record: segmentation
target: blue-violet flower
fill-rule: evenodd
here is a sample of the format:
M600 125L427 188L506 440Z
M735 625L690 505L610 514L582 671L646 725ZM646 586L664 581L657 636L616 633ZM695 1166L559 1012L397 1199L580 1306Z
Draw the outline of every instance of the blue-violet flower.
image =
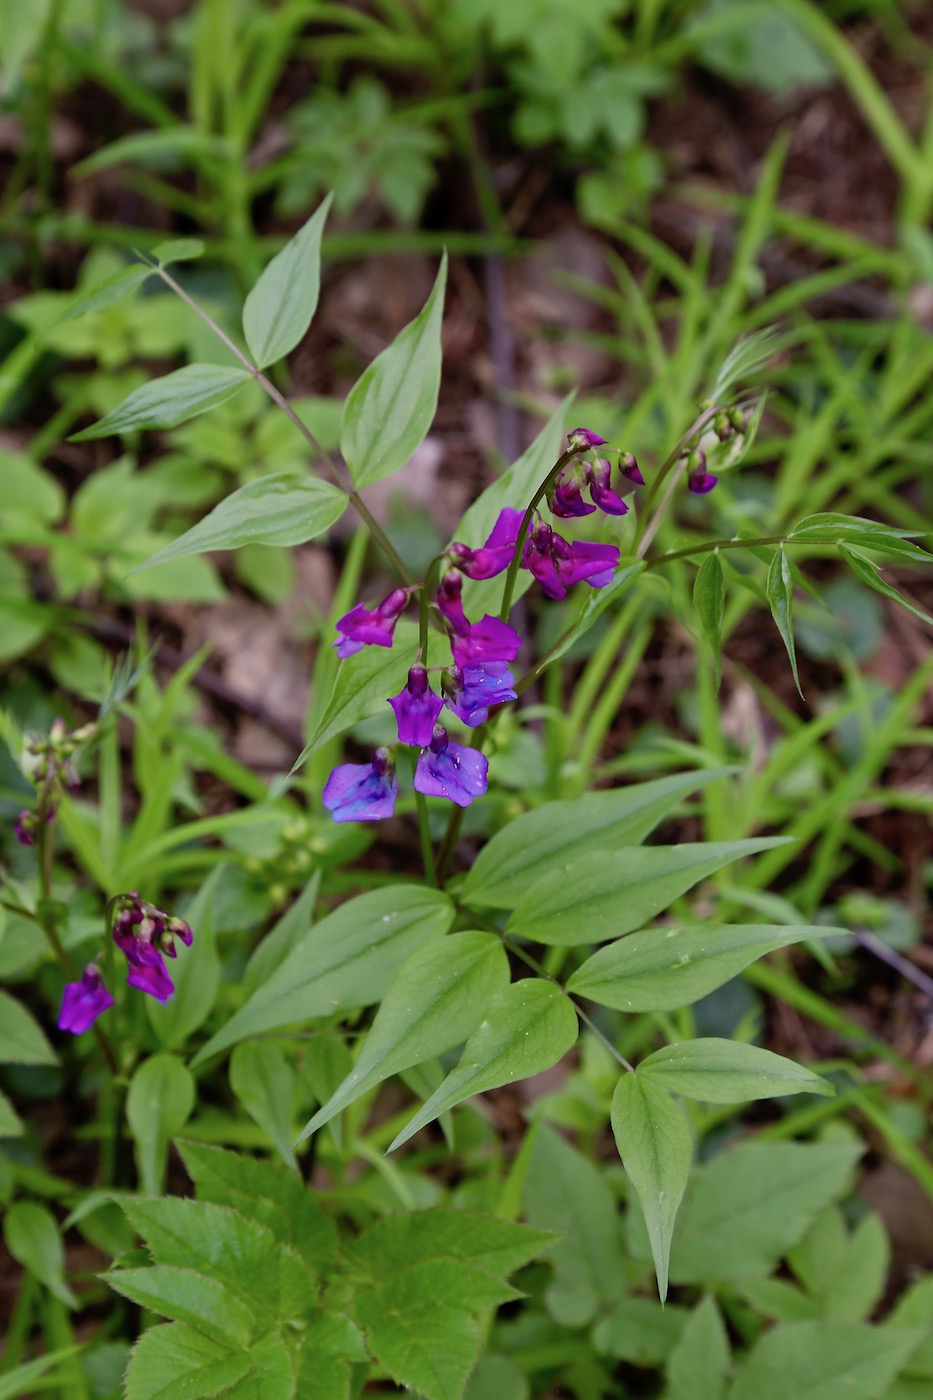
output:
M104 984L98 967L93 962L86 967L80 981L65 984L57 1025L59 1029L77 1035L87 1031L100 1014L114 1004L114 999Z
M468 727L475 727L485 722L488 717L488 708L518 699L514 686L514 677L505 662L486 662L462 667L455 666L442 674L442 687L448 706Z
M370 764L345 764L337 766L330 774L322 793L322 803L331 813L336 822L379 820L393 815L398 791L397 777L387 749L377 748Z
M443 699L429 688L427 670L423 665L417 664L409 670L407 684L400 694L387 700L395 712L398 724L398 738L400 742L421 747L430 743L436 721L443 706Z
M478 750L452 742L443 727L437 726L429 746L423 749L416 765L414 780L415 790L425 795L443 797L462 807L466 807L487 789L488 761Z
M361 650L364 645L391 646L396 622L407 604L408 592L403 589L395 589L374 609L368 609L362 604L357 605L337 622L338 639L333 643L339 657L343 659Z

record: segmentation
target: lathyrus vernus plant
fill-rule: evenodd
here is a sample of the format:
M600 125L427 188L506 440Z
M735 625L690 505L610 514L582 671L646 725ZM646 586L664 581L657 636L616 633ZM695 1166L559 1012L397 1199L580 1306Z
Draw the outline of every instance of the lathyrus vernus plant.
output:
M445 263L423 311L365 371L345 402L339 464L329 458L264 371L300 342L316 309L324 206L265 269L243 308L245 350L214 326L236 364L191 365L143 387L79 438L173 426L226 400L254 378L302 433L318 473L275 472L236 491L151 562L251 544L296 545L325 533L352 504L396 577L393 589L336 611L334 651L320 650L317 683L336 672L295 770L312 760L309 797L341 823L412 819L419 834L421 876L388 874L308 928L292 930L190 1062L196 1073L233 1047L261 1047L266 1036L354 1029L357 1046L297 1139L301 1145L392 1076L404 1076L422 1100L387 1141L391 1153L439 1119L450 1134L451 1111L468 1099L551 1069L584 1037L595 1037L617 1071L605 1112L646 1228L662 1301L666 1297L673 1229L694 1156L691 1120L681 1100L728 1104L789 1094L832 1094L834 1085L811 1070L740 1039L677 1037L676 1013L727 982L765 953L837 932L824 926L736 922L727 883L710 888L705 919L682 897L701 881L782 842L766 833L729 841L645 844L685 795L729 776L711 767L613 790L563 796L558 771L542 805L502 798L496 770L529 688L655 573L675 561L699 560L693 599L709 659L718 676L725 597L724 554L738 550L754 587L765 594L796 675L792 619L795 570L787 550L837 550L862 580L893 598L870 556L882 553L916 565L930 559L900 531L866 519L812 515L781 537L696 540L678 549L651 553L681 487L703 498L738 464L753 437L762 405L734 391L768 349L761 339L738 346L667 458L653 469L588 427L566 430L563 404L531 447L482 494L419 581L357 493L403 467L428 431L439 395ZM191 1146L182 1149L198 1200L139 1200L124 1207L152 1262L133 1259L107 1276L115 1289L173 1322L144 1334L128 1369L127 1394L137 1400L187 1385L193 1394L356 1397L371 1374L382 1374L435 1400L462 1395L481 1348L483 1315L514 1294L503 1276L548 1245L545 1237L476 1214L403 1213L345 1238L295 1175ZM170 995L161 961L188 927L121 890L112 931L143 991ZM94 965L66 991L60 1025L77 1033L105 1026L111 997ZM549 601L572 600L563 632L540 656L516 602L535 583ZM383 743L319 773L315 760L353 727L381 714L393 727ZM636 1064L620 1048L626 1016L655 1018ZM462 816L485 798L495 814L461 840ZM159 276L212 324L160 263L124 279ZM28 830L41 835L47 817L41 801ZM338 1134L319 1161L342 1162Z

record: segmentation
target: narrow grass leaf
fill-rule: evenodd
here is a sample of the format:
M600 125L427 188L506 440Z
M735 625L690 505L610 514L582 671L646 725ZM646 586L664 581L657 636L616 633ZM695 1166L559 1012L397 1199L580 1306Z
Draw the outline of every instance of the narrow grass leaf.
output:
M840 544L839 551L857 577L875 591L904 608L922 620L933 625L933 617L918 606L910 602L894 588L883 580L874 564L856 549Z
M244 368L205 364L191 364L142 386L133 392L115 409L90 427L70 437L69 441L82 441L147 429L166 429L174 427L228 400L253 376Z
M623 1166L633 1186L645 1220L662 1304L667 1296L670 1251L674 1222L687 1185L692 1157L692 1141L686 1120L680 1108L662 1085L644 1079L640 1072L625 1075L616 1086L611 1104L611 1125Z
M664 1086L667 1090L709 1103L733 1103L805 1092L833 1096L836 1090L829 1081L791 1060L757 1046L720 1038L702 1038L668 1045L648 1056L638 1067L639 1077Z
M324 226L332 200L330 193L315 213L269 263L246 298L243 313L243 330L250 352L259 368L263 368L283 358L302 340L310 325L318 303L320 284L320 250Z

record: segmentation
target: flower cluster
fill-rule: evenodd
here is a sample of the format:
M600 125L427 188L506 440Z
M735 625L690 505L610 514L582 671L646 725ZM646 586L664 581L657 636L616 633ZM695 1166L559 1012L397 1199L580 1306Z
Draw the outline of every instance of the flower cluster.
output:
M464 808L487 789L488 760L478 749L452 741L441 720L445 707L470 729L485 723L491 709L518 698L510 666L520 650L521 638L507 622L488 614L471 622L462 603L462 580L486 581L515 566L528 570L551 599L562 599L578 581L597 589L610 583L619 560L618 546L584 541L568 542L535 512L524 512L509 506L501 511L485 543L477 549L455 541L444 552L448 567L441 577L433 604L448 636L454 664L442 670L436 691L420 655L409 671L405 688L388 701L396 715L398 743L417 749L413 786L419 794L443 797ZM612 467L608 459L578 460L606 443L604 438L583 427L568 434L569 447L541 494L556 517L585 516L599 509L612 516L623 516L629 508L611 482ZM337 822L377 820L393 814L399 785L390 749L379 748L369 764L341 764L331 772L321 799ZM372 609L359 604L338 621L335 647L340 657L348 657L367 645L391 646L396 625L414 589L396 589ZM619 460L620 490L645 483L634 457L623 453Z
M117 897L110 906L115 910L112 928L113 942L125 953L129 967L126 983L164 1003L174 994L174 985L162 959L177 957L175 939L179 937L186 946L191 946L194 934L186 921L142 901L135 891ZM95 963L89 963L79 981L66 984L58 1020L58 1028L79 1035L89 1028L98 1016L115 1003Z

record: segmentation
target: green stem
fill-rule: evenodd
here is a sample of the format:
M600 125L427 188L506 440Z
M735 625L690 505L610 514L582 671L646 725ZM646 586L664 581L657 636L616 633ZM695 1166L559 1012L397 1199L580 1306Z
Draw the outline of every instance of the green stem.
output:
M416 790L415 796L422 855L426 883L432 888L438 888L439 878L430 832L426 799L424 795ZM413 767L417 765L413 756Z
M367 526L372 536L401 579L409 586L414 582L400 556L353 486L344 484L341 472L334 460L309 428L305 425L284 396L261 370L239 349L235 343L163 267L157 267L156 271L161 278L199 317L214 333L248 371L268 396L285 414L305 439L320 459L336 483L346 494L350 503Z
M563 453L538 488L524 514L518 534L515 549L506 577L499 617L504 623L508 620L517 575L521 562L523 547L536 507L561 469L578 454L580 449L571 449Z
M649 570L664 564L701 553L732 549L750 549L787 543L792 540L793 535L779 535L747 539L716 540L700 543L675 551L659 555L645 561L645 569Z
M440 562L445 556L441 553L433 558L427 568L419 599L419 647L421 664L427 667L428 661L429 626L430 620L430 596L434 592L436 578Z

